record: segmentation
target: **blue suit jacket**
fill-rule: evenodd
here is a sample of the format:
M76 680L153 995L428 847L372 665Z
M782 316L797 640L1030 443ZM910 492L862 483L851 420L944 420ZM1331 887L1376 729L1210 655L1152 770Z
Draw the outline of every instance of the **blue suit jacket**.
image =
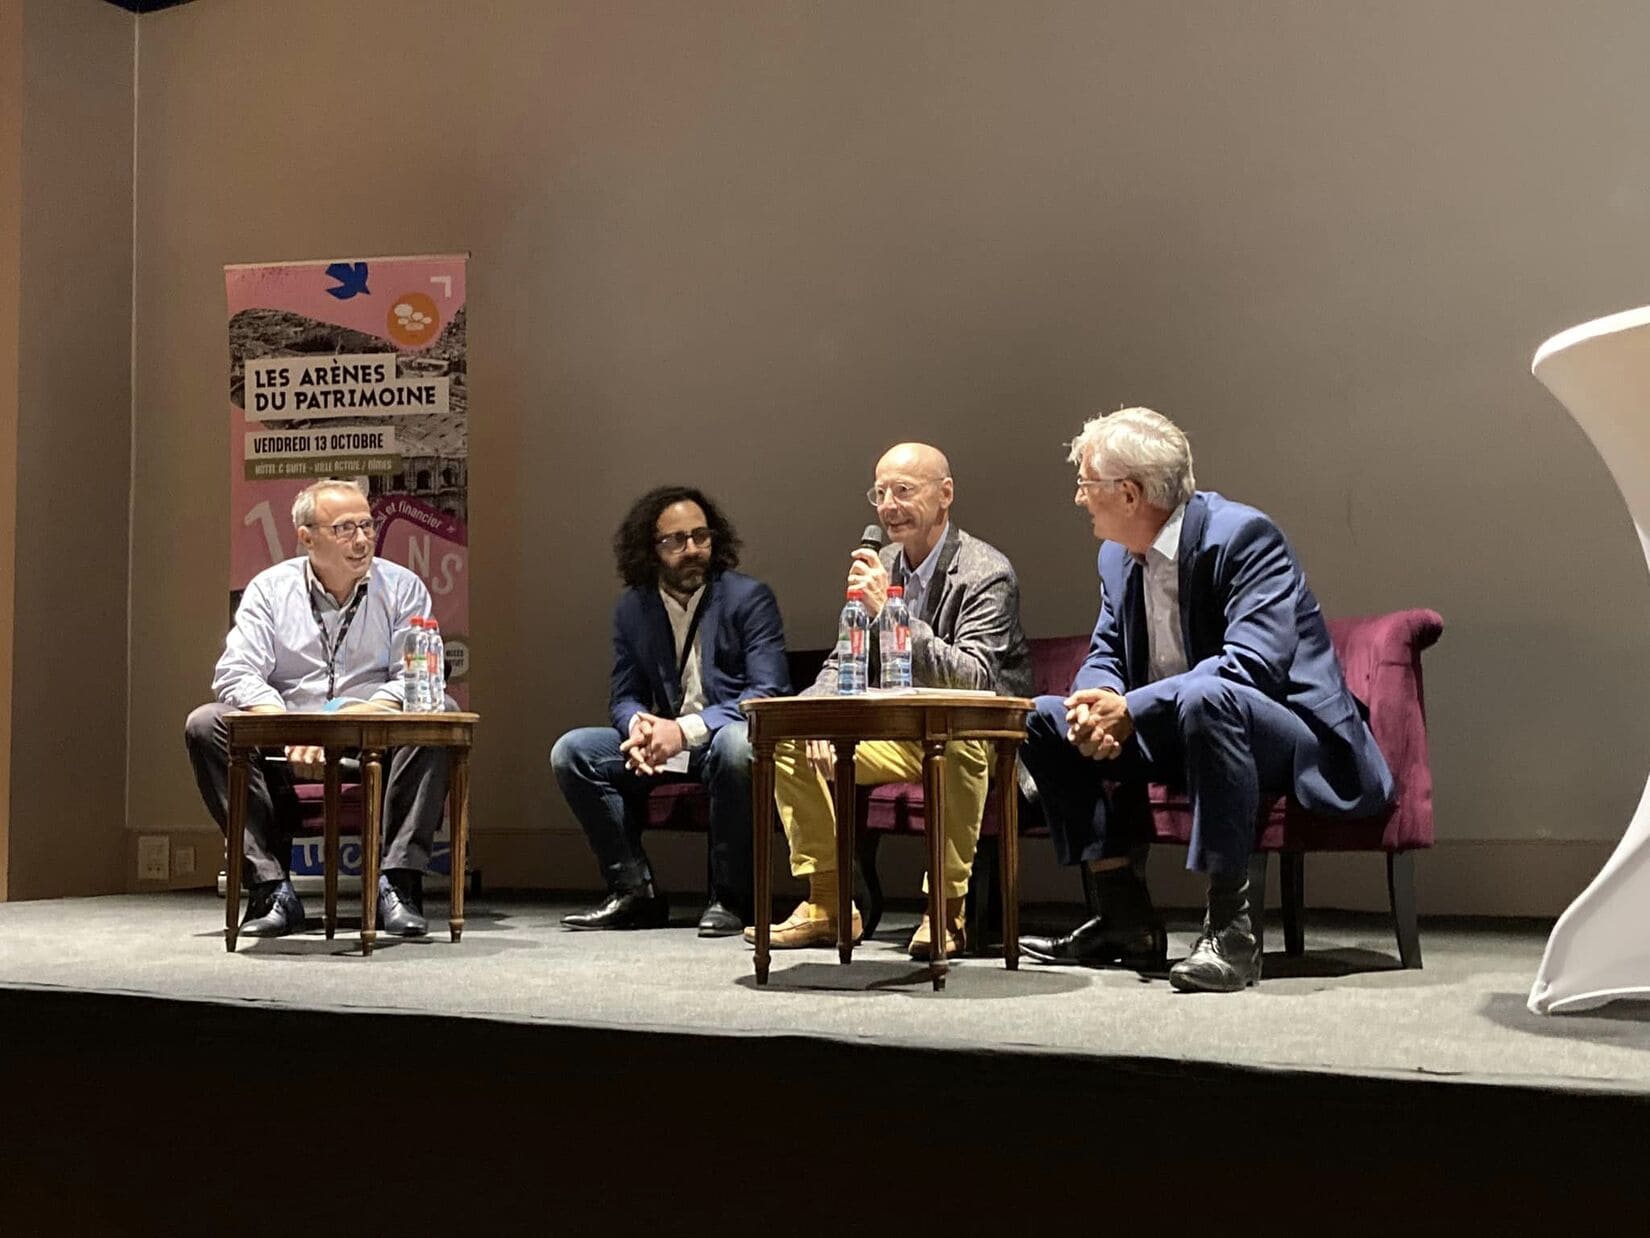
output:
M1299 750L1295 773L1294 798L1313 811L1359 816L1375 814L1391 803L1393 779L1342 673L1317 602L1284 535L1264 512L1201 490L1186 505L1177 557L1181 630L1189 676L1214 675L1259 691L1288 707L1307 724L1319 742ZM1103 601L1088 655L1074 682L1074 689L1108 687L1125 694L1131 717L1172 705L1180 675L1150 683L1143 568L1121 545L1107 542L1098 552Z
M781 618L773 592L762 582L733 570L706 581L695 638L701 658L701 680L707 702L700 716L713 733L728 723L743 720L737 704L744 699L789 695L790 683ZM632 588L620 595L614 613L614 655L610 696L611 720L621 734L627 735L632 716L643 711L663 717L677 717L682 709L674 635L657 587Z

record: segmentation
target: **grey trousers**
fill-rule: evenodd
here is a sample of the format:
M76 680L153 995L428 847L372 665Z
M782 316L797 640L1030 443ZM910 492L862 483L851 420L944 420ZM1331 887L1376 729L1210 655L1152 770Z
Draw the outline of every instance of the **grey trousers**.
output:
M450 751L443 748L406 747L392 751L384 794L384 839L382 868L423 871L428 865L433 837L440 825L448 787ZM242 878L249 883L286 878L293 834L300 820L300 808L285 761L264 760L261 754L250 763L244 835L245 865ZM223 718L233 707L213 702L193 710L185 725L185 741L202 800L220 828L228 832L228 764L227 727Z

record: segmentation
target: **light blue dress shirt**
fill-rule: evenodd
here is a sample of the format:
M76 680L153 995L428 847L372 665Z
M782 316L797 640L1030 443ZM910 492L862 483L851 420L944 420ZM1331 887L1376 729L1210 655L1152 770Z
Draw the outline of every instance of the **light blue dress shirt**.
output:
M949 521L946 522L934 546L920 565L913 569L907 565L903 550L898 560L902 570L902 578L893 582L902 585L907 608L913 618L920 617L923 601L930 587L937 565L939 553L949 531Z
M316 581L307 556L298 556L264 570L247 584L213 676L216 699L238 709L274 705L293 711L320 710L327 701L328 673L324 646L311 603L312 595L331 643L335 639L350 599L342 606ZM402 566L376 557L361 585L367 592L349 627L335 661L334 696L403 705L402 642L414 618L431 615L431 595L416 574Z

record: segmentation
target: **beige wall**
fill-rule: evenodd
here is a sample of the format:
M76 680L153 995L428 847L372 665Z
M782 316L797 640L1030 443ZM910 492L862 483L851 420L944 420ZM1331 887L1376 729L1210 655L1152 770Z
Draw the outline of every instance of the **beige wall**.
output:
M17 267L16 571L5 575L17 598L12 649L9 893L14 899L103 892L123 889L125 797L130 396L133 17L99 0L23 0L19 263Z
M827 642L872 460L893 439L931 438L952 454L961 520L1017 562L1032 635L1088 630L1095 602L1092 540L1073 510L1061 443L1094 410L1148 401L1190 429L1203 484L1269 509L1292 535L1331 613L1436 606L1449 630L1427 665L1441 849L1422 869L1426 909L1553 910L1570 896L1629 817L1650 753L1646 574L1632 528L1596 454L1526 370L1535 345L1566 325L1649 299L1640 264L1650 189L1644 5L1088 3L646 4L357 0L343 40L333 0L211 0L141 19L130 826L150 829L203 820L178 739L222 640L226 432L223 262L471 249L474 701L485 717L473 796L488 881L588 885L595 874L545 766L556 733L604 716L611 529L634 492L665 479L695 480L722 498L745 534L747 568L776 585L794 645ZM697 879L698 843L665 841L677 882ZM1373 864L1337 901L1378 902L1385 894ZM1034 846L1031 879L1063 895Z

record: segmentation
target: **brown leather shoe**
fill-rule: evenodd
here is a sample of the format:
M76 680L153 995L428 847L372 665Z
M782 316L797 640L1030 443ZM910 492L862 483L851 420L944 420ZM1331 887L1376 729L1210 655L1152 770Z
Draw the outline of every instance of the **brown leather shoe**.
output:
M962 953L966 945L966 931L964 921L964 900L960 898L946 899L945 916L947 923L945 949L948 958ZM908 947L910 958L923 961L929 961L932 951L931 919L925 911Z
M770 949L787 949L834 946L837 942L837 924L834 915L829 914L824 906L804 899L784 922L770 928ZM863 924L859 910L854 905L851 920L852 941L857 944L863 936ZM755 945L755 927L745 928L743 935L747 943Z

